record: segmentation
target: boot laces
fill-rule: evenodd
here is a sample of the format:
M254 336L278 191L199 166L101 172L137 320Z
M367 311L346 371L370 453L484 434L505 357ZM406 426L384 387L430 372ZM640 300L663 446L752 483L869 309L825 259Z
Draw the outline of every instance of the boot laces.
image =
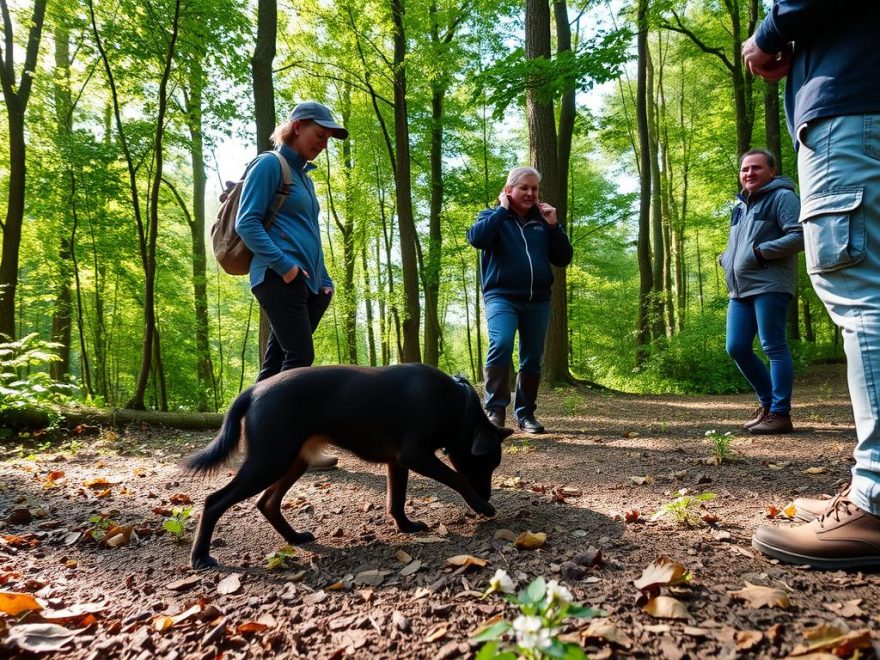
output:
M829 503L824 513L818 519L820 527L824 527L825 518L833 517L836 522L840 522L842 514L848 516L852 515L852 509L858 508L847 498L851 486L851 482L842 487Z

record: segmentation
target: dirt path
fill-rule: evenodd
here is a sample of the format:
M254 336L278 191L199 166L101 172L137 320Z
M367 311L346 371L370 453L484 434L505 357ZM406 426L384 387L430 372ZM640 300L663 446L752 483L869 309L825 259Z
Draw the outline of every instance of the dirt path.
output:
M750 548L750 535L772 507L781 509L800 493L830 493L849 476L853 433L843 365L815 366L796 386L794 419L799 432L783 437L753 438L736 430L754 408L750 397L647 397L563 390L541 394L539 416L552 432L540 437L513 436L494 481L497 516L489 521L475 517L453 492L419 477L410 481L410 510L433 529L416 539L396 532L384 514L384 472L345 454L336 472L306 475L285 499L285 512L295 528L315 531L317 542L297 550L284 567L268 571L266 558L283 545L250 501L235 508L219 522L213 553L224 568L197 574L187 568L193 521L188 521L184 542L178 543L161 527L170 509L192 502L195 517L206 494L225 482L227 472L204 482L185 479L176 469L176 459L209 441L208 435L132 428L121 434L92 428L64 437L65 445L40 448L38 438L24 450L7 448L0 465L0 567L0 590L35 594L50 611L69 609L67 617L47 614L45 618L77 633L55 657L277 657L442 658L471 657L479 647L468 639L477 627L500 613L511 620L516 613L498 597L479 598L497 568L503 568L523 586L539 574L566 584L579 602L603 609L629 646L597 638L583 640L591 658L630 655L668 658L786 656L805 643L804 630L826 623L855 632L880 625L880 574L811 571L771 562ZM662 589L686 605L690 620L655 619L637 607L634 582L659 555L666 555L693 572L689 586ZM673 500L681 489L718 495L696 512L717 522L690 527L670 520L648 521L658 507ZM745 582L782 589L792 606L754 609L728 593L745 588ZM703 461L712 454L706 431L733 432L736 460L715 465ZM17 626L45 621L33 614L0 619L0 654L22 654L14 642ZM546 543L538 550L519 550L495 532L546 532ZM451 568L446 559L463 553L487 560L486 568ZM112 543L125 540L129 526L135 533L116 547L99 546L84 532L109 530ZM108 530L93 517L103 515L121 528ZM583 632L590 623L573 621L567 633Z

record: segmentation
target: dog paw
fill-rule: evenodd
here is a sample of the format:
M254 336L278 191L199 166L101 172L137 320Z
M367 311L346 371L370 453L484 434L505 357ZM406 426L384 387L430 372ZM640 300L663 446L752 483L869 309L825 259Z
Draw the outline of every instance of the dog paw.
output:
M194 570L206 570L215 568L220 564L212 557L208 555L201 557L191 557L191 565Z
M478 505L473 507L476 512L486 517L492 517L496 515L496 510L494 506L488 502L482 501Z
M292 545L298 545L311 542L315 540L315 536L310 532L293 532L292 534L285 536L285 540Z
M429 528L427 524L419 521L404 520L406 521L398 521L397 524L398 530L404 533L418 533L427 531Z

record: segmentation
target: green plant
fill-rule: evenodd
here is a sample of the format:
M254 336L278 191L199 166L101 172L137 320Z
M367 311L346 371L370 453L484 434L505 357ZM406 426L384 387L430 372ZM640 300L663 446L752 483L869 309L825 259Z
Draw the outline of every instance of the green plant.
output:
M716 494L707 492L696 495L691 495L687 494L687 489L681 489L677 498L665 504L658 508L651 518L652 522L668 515L678 524L692 526L699 524L700 518L696 511L703 502L711 500L715 498Z
M172 515L164 520L162 525L164 530L175 537L175 541L179 543L184 540L186 532L186 525L191 516L192 511L192 507L176 507L172 509Z
M94 541L100 543L106 536L109 529L117 524L113 521L105 514L96 514L88 517L88 521L92 525L86 532Z
M60 344L39 339L37 333L32 333L16 341L0 343L0 418L7 419L7 426L15 426L15 419L20 411L33 410L43 412L48 416L51 426L58 422L58 415L49 405L67 402L74 389L72 384L53 381L46 372L34 371L60 359L53 351L61 347Z
M479 632L472 638L477 642L486 642L476 656L476 660L502 659L513 660L520 658L531 660L550 658L582 659L587 657L578 644L559 640L559 633L568 617L587 619L597 616L604 616L605 612L575 603L569 590L554 580L547 582L540 576L536 578L524 589L514 596L515 584L503 569L497 569L483 597L495 592L502 592L506 601L518 608L520 615L511 622L505 620L498 622Z
M522 438L520 439L516 439L509 441L505 441L504 446L504 452L510 455L515 455L519 453L528 453L535 450L535 447L528 438Z
M731 432L721 433L713 429L705 432L705 437L712 443L712 450L716 465L722 464L725 460L730 461L734 458L734 453L731 447L731 443L734 437Z
M294 547L287 545L275 552L267 555L267 570L273 570L288 567L290 562L296 557L296 550Z

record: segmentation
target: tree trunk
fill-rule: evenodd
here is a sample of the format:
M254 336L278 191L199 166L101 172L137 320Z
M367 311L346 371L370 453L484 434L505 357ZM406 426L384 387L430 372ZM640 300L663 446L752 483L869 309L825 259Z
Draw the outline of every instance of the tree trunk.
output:
M777 172L781 175L783 171L782 164L782 147L780 125L779 86L777 82L764 82L764 108L766 148L773 153L776 158L777 164Z
M638 0L637 17L637 69L636 115L638 134L640 170L640 194L637 254L640 277L636 362L640 366L644 364L648 356L648 347L650 343L650 297L654 287L650 248L651 166L650 138L648 123L648 108L647 73L648 68L647 25L648 0Z
M370 366L377 366L377 355L374 324L374 315L373 302L374 294L369 273L369 267L367 257L367 242L363 241L361 245L361 263L364 282L364 299L366 322L367 340L367 344Z
M419 327L421 311L420 307L418 267L416 245L417 237L413 213L410 162L410 142L407 105L406 58L407 49L404 24L405 0L390 0L391 10L394 27L394 105L396 156L395 176L398 223L404 294L404 317L402 321L403 342L401 362L421 362L421 355Z
M558 148L553 102L539 99L538 80L529 80L527 90L527 114L529 133L530 160L542 175L541 192L542 200L558 208L564 195L565 190L560 179ZM551 18L549 4L544 0L526 0L525 29L525 53L528 60L543 58L547 60L551 59ZM550 322L545 349L542 375L545 382L550 384L569 380L567 360L567 336L563 318L559 318L554 307ZM564 309L565 299L564 284L555 288L554 295L561 291L561 303Z
M666 336L663 283L666 250L664 244L659 155L658 120L655 101L654 66L650 48L646 48L646 92L648 96L646 103L650 160L651 194L651 211L650 216L652 251L652 274L653 288L651 294L651 317L650 322L653 340L658 340Z
M356 258L354 192L352 146L351 140L344 140L342 144L343 160L343 175L345 187L344 196L344 221L340 222L334 210L334 217L343 239L343 278L344 321L347 341L348 363L358 364L357 338L358 332L358 320L357 316L358 304L357 293L355 289L355 272ZM345 85L342 92L341 114L344 127L350 123L351 111L351 85ZM328 170L328 192L330 175Z
M10 16L4 0L2 4L4 47L0 52L0 82L7 111L9 146L9 183L5 221L2 225L3 245L0 254L0 341L5 337L13 341L16 336L16 309L15 302L18 277L19 253L25 206L26 182L26 170L25 115L35 71L38 71L37 58L46 8L46 0L35 0L30 26L21 83L16 90L14 51L12 41L13 29Z

